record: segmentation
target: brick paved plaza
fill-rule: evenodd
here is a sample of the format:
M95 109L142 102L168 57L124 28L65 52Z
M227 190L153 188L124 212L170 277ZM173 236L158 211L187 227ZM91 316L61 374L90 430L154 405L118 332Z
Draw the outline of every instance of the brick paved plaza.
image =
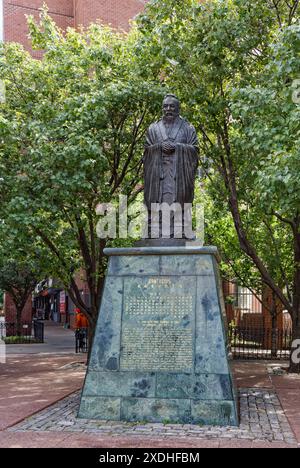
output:
M77 392L11 428L9 432L43 431L92 434L101 436L106 435L114 438L122 436L131 437L141 436L148 437L159 437L167 443L170 436L186 440L191 438L195 440L199 439L214 440L219 439L232 440L237 439L258 442L275 442L282 441L293 446L297 446L297 441L286 418L276 394L271 391L259 389L241 389L239 393L241 413L241 422L239 428L227 427L202 427L197 425L126 423L78 419L77 415L80 399L80 392Z
M0 447L88 447L109 448L162 447L166 448L271 447L295 448L300 445L300 376L280 376L270 373L270 362L234 362L234 371L237 384L239 388L241 423L239 428L200 427L196 425L144 424L80 420L76 418L79 401L80 391L85 373L84 357L79 357L72 354L38 354L36 355L9 355L7 364L2 365L0 380Z

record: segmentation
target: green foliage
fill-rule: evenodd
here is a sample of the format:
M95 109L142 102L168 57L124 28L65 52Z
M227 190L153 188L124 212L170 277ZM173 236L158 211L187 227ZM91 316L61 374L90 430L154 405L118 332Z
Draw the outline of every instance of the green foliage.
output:
M292 219L296 216L300 205L300 188L298 175L300 160L299 156L300 118L300 106L293 102L293 83L300 74L300 23L288 27L278 35L277 41L273 44L271 50L272 58L266 65L255 86L239 89L234 93L233 116L236 121L235 127L238 143L252 159L252 179L256 186L256 197L255 201L259 208L270 214L276 212L283 216Z
M217 244L223 256L223 272L227 277L236 278L246 286L250 285L259 290L262 279L277 295L296 320L300 315L299 283L294 278L300 277L295 248L300 250L299 183L299 105L292 101L293 80L300 78L299 43L299 2L255 0L214 0L207 2L166 0L161 2L150 2L145 12L137 22L141 36L137 49L142 51L141 64L145 53L152 56L150 69L154 76L180 97L183 103L183 112L195 125L200 137L201 163L206 175L206 226L207 242Z
M25 336L12 336L8 337L5 337L3 340L6 345L15 344L38 344L42 343L38 340L34 338Z
M35 285L37 282L38 278L36 270L32 271L27 265L18 264L13 261L7 261L6 259L5 263L0 266L0 286L2 290L10 292L10 290L15 289L23 289L29 283Z
M8 254L4 255L3 251L0 261L0 288L1 290L9 293L16 307L16 316L17 320L21 320L21 314L30 295L33 291L39 280L43 278L43 271L41 267L40 259L35 258L32 256L21 259L21 255L17 258L18 252L15 250L13 257Z
M99 242L95 235L96 217L95 208L99 202L115 202L121 192L133 202L141 191L141 162L145 130L160 114L161 97L168 90L178 94L182 101L182 112L195 126L200 138L201 164L205 174L207 242L217 244L223 256L223 271L227 278L237 278L246 286L261 287L261 278L277 295L294 317L300 317L299 162L299 106L292 99L294 80L299 78L299 2L282 0L212 0L208 2L164 0L150 1L128 35L119 34L106 27L93 25L86 31L68 30L65 36L44 11L39 25L30 17L29 24L33 46L45 50L42 60L34 60L18 44L1 45L0 78L6 83L7 101L0 108L0 216L10 232L8 238L17 239L26 246L27 239L35 239L28 251L40 249L45 268L63 281L73 294L72 298L90 316L96 316L106 266L102 251L107 241ZM73 279L79 268L85 272L92 297L91 309L83 305Z
M140 191L144 133L150 122L159 115L163 89L159 83L155 83L146 77L141 79L135 53L135 31L128 35L118 34L107 27L93 25L85 31L70 29L64 35L44 10L38 25L33 18L29 18L30 35L34 48L45 49L42 60L34 60L19 44L7 43L1 46L0 77L6 84L6 103L2 105L0 121L0 164L1 170L0 191L1 204L0 215L11 230L9 235L16 238L20 244L30 238L37 240L48 249L48 257L43 257L45 269L61 280L70 293L73 301L95 320L98 310L106 262L103 253L104 241L100 242L96 235L97 218L95 209L98 203L116 202L120 193L127 195L132 202ZM84 271L92 298L91 308L84 304L74 279L77 271Z

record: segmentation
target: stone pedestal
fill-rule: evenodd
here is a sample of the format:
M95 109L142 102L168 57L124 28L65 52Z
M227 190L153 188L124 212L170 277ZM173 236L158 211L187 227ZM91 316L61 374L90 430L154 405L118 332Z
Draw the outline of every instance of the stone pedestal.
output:
M105 253L109 256L109 266L89 367L82 394L79 417L92 419L204 424L203 425L238 425L237 403L227 356L226 332L224 328L224 307L218 270L218 253L215 247L190 247L150 247L119 249L106 249Z

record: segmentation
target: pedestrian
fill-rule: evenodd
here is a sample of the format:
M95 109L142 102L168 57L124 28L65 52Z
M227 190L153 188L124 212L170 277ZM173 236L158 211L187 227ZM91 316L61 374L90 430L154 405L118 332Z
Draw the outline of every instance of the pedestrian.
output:
M78 345L79 352L85 352L87 348L87 335L88 321L84 314L83 313L79 308L75 308L75 322L76 332L75 332ZM77 349L77 344L76 347Z

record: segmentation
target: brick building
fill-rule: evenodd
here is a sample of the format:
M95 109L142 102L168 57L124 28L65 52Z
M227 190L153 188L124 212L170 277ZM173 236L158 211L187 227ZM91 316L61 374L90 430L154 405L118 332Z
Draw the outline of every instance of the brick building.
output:
M111 24L113 27L128 30L130 19L134 18L143 8L147 0L74 0L74 23L76 28L80 25L86 26L92 22L99 20L105 24Z
M74 27L87 26L92 22L100 22L124 30L128 30L130 26L130 20L142 11L148 0L46 0L50 14L60 28L64 30L68 27ZM32 15L38 19L40 9L45 0L0 0L0 40L20 42L36 58L41 57L41 52L31 50L28 38L28 32L26 20L26 15ZM241 288L237 289L235 284L224 283L224 297L232 296L235 302L226 304L228 321L235 321L239 324L250 326L255 328L270 327L270 314L255 298L250 292ZM74 306L64 292L60 289L46 288L35 305L37 308L41 307L46 315L62 323L74 324ZM87 299L88 295L86 284L78 278L83 297ZM278 327L285 326L282 314L280 314L278 320Z
M65 30L68 27L74 27L87 26L92 22L98 21L105 24L110 24L114 27L119 29L128 30L130 23L130 19L137 15L143 8L147 0L46 0L49 9L49 13L59 27ZM36 58L40 58L40 52L31 50L28 38L28 30L26 20L26 15L32 15L37 19L39 15L39 10L42 6L45 0L0 0L0 40L19 42L25 46L32 54Z
M5 295L4 293L4 306L6 322L12 323L16 321L16 311L15 306L10 295L6 293ZM23 310L22 318L24 322L31 322L32 318L32 304L31 297L29 297L25 306Z
M92 22L101 22L122 30L128 30L130 26L130 20L140 12L148 0L46 0L50 16L54 19L58 26L64 30L70 27L88 26ZM42 7L45 0L0 0L0 41L19 42L36 58L41 58L41 51L32 51L28 37L28 31L26 15L32 15L38 20L41 6ZM42 316L74 327L74 306L64 291L58 288L46 287L35 299L34 303L35 307ZM12 321L15 313L11 298L6 294L4 308L7 321ZM77 283L84 299L88 302L88 295L87 286L79 274ZM31 320L32 310L30 297L24 311L22 320Z

